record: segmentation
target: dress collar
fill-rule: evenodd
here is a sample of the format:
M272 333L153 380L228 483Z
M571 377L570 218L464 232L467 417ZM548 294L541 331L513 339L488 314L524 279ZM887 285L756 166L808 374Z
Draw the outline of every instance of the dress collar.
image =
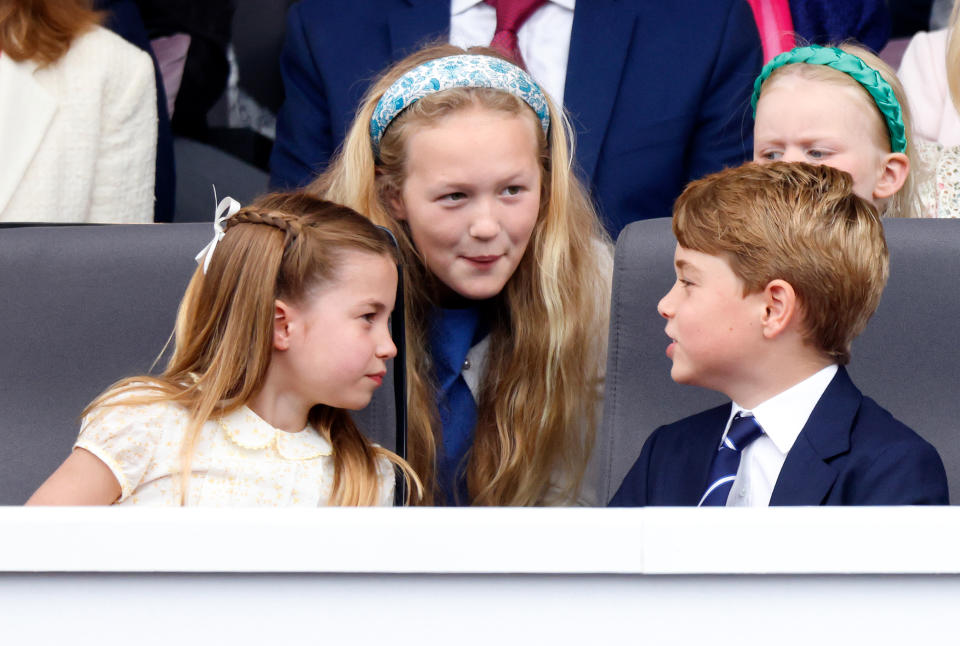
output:
M298 432L289 432L278 429L268 423L246 406L242 407L219 419L218 422L228 439L236 445L246 450L264 450L273 445L281 457L293 460L307 460L332 455L332 447L329 441L323 437L310 425Z

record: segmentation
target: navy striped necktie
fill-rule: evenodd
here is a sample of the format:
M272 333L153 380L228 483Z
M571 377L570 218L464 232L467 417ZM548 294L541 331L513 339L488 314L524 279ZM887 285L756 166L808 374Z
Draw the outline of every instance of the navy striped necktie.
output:
M763 431L752 414L743 415L739 411L733 419L729 430L712 462L708 482L708 486L697 506L725 506L738 471L742 452L747 446L762 435Z

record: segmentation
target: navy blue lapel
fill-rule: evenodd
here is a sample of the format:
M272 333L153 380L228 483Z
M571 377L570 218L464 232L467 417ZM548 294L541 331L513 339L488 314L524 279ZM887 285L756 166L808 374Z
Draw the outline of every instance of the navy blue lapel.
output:
M826 498L839 473L827 461L838 455L849 451L851 430L862 400L862 395L852 382L844 368L840 367L818 403L787 456L771 497L770 505L820 505Z
M399 60L425 44L438 39L447 40L450 22L450 3L443 0L405 0L405 5L392 11L388 18L391 51L394 61Z
M637 16L629 14L617 0L591 0L577 3L572 30L564 93L564 104L570 114L577 136L576 159L586 178L592 178L619 90L622 72L630 46Z

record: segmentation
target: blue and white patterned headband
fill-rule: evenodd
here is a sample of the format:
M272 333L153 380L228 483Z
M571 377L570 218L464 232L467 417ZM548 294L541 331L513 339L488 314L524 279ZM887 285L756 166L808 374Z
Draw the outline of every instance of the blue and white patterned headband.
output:
M405 73L390 86L378 102L371 119L370 134L374 151L378 150L381 139L388 126L403 110L427 95L458 87L481 87L502 90L520 98L531 107L538 117L545 135L549 132L550 118L546 98L538 85L526 71L502 59L484 55L455 55L426 62Z

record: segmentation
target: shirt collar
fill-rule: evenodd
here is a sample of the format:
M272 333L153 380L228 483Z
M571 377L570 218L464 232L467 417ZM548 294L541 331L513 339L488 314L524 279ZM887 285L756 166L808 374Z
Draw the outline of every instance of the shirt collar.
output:
M451 0L451 15L454 16L464 12L474 7L475 5L482 4L484 0ZM573 12L576 0L551 0L552 3Z
M466 11L472 8L476 5L483 3L483 0L451 0L451 15L457 15Z
M771 439L779 451L785 455L790 449L805 425L810 415L838 370L838 366L834 364L822 369L800 382L758 405L752 411L748 411L735 402L732 403L730 418L742 411L753 414L766 435Z

